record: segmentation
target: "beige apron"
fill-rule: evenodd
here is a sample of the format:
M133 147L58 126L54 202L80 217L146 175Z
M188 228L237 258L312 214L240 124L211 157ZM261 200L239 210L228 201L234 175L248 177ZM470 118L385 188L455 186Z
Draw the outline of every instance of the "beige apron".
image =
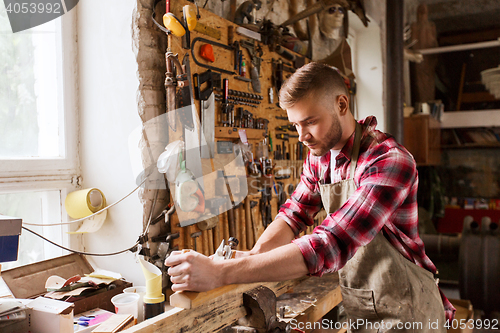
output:
M440 294L432 273L409 261L394 248L385 237L382 230L368 245L359 248L355 254L339 272L341 290L344 308L349 320L348 332L447 332L444 327L445 319L444 309ZM356 168L359 152L362 130L361 126L357 123L351 160L349 178L332 184L320 185L320 189L323 205L329 215L338 210L357 189L354 180L354 173Z

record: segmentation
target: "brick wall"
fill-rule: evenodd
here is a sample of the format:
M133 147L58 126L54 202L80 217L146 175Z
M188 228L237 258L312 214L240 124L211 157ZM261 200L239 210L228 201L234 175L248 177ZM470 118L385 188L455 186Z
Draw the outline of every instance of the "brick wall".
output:
M158 157L164 150L165 146L163 137L165 133L159 128L155 130L148 129L147 136L145 129L152 119L165 113L166 103L164 81L166 68L165 61L165 54L167 46L167 35L156 26L152 20L153 9L157 11L157 21L161 22L166 2L162 1L153 8L154 0L137 0L137 6L133 14L132 34L133 38L133 48L138 65L137 75L139 82L137 93L137 101L138 111L143 123L143 135L140 144L142 152L143 166L145 170L156 170L156 168L147 168L155 165ZM139 193L140 200L143 206L143 223L145 227L150 217L153 200L157 195L157 200L152 218L158 216L169 201L169 194L164 185L163 174L154 171ZM165 231L158 228L165 225L159 222L158 226L150 229L150 236ZM156 252L155 248L151 248L152 254ZM154 243L150 245L154 247Z

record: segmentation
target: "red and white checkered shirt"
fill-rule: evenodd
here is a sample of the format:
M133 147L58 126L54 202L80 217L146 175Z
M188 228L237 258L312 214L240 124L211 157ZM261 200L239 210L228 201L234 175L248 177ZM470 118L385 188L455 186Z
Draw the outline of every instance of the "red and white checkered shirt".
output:
M435 274L436 267L425 253L424 245L418 234L418 213L417 198L418 178L415 161L409 152L393 138L375 129L377 122L373 115L359 122L363 128L358 161L354 177L354 181L358 187L356 191L339 210L327 216L321 225L315 228L313 234L298 238L293 241L301 250L310 274L320 276L324 273L340 270L361 246L367 245L382 229L391 244L407 259ZM329 153L319 157L309 154L304 164L300 182L293 194L280 209L277 218L282 218L289 224L296 236L308 226L313 224L313 219L322 207L319 184L328 184L349 178L350 157L354 139L353 134L336 158L335 168L332 173ZM453 318L454 308L445 296L441 293L447 319Z

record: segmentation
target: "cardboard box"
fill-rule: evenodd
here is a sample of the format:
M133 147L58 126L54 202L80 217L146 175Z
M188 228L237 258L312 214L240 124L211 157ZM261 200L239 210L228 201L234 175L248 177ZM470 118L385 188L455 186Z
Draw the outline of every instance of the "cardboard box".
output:
M472 326L468 324L469 319L474 319L474 312L472 304L469 300L460 300L450 299L450 301L456 309L455 322L453 326L447 331L450 333L473 333ZM466 323L465 328L461 330L460 325L462 319L462 323Z
M30 324L30 329L32 333L73 333L73 311L74 305L71 303L50 299L43 297L39 297L26 305L32 310Z
M67 278L78 274L82 276L95 271L83 255L75 254L68 255L12 269L3 271L2 276L5 282L16 298L24 299L33 298L46 294L45 283L48 277L55 275ZM94 294L74 302L74 313L76 314L96 308L100 308L114 313L114 306L111 302L112 297L122 292L126 288L132 286L131 283L121 280L116 280L106 289L101 289Z
M22 228L22 219L19 218L0 215L0 262L16 261L18 257L19 236L20 236Z

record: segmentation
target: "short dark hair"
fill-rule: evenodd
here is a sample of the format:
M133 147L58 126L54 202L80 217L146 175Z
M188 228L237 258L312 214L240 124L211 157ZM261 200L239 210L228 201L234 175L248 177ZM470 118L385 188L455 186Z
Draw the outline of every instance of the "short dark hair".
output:
M334 67L318 62L312 62L305 65L300 68L288 78L282 86L279 92L279 104L282 109L286 109L294 106L298 101L312 93L330 94L333 98L341 94L348 96L348 90L345 84L344 78L340 74Z

